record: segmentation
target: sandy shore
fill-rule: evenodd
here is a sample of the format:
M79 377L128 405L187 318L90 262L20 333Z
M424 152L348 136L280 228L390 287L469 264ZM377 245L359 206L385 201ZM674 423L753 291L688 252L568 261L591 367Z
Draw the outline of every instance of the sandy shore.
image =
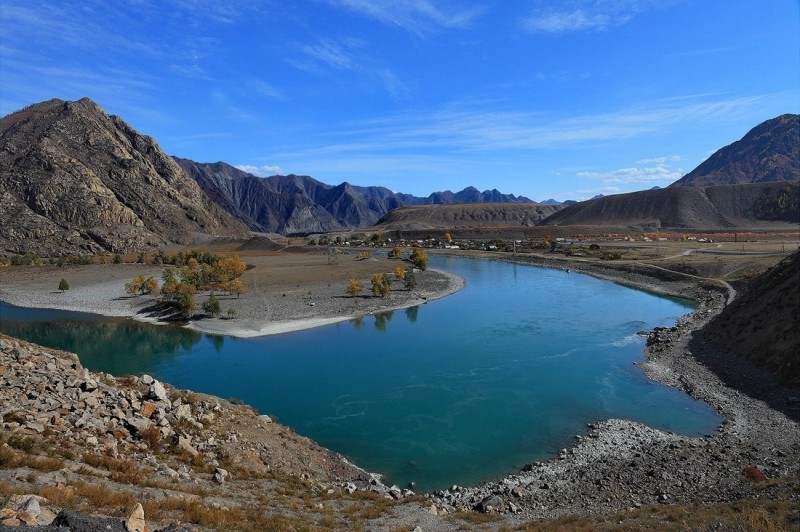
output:
M278 285L262 286L254 279L248 292L241 296L218 295L224 318L198 317L187 322L186 327L205 333L242 337L263 336L307 329L422 304L455 293L465 286L464 278L435 269L417 273L417 287L412 291L405 290L400 282L396 282L389 297L381 298L367 294L369 283L364 278L365 291L353 298L344 293L345 281L335 283L325 280L313 284L304 278L300 284L287 287ZM158 300L155 295L127 296L124 287L126 282L138 275L160 279L162 268L138 264L119 265L13 267L0 270L0 300L22 307L59 309L129 318L158 323L145 311ZM62 293L56 288L61 278L68 279L70 289ZM198 307L209 295L204 293L198 295ZM234 318L227 318L229 308L236 314Z

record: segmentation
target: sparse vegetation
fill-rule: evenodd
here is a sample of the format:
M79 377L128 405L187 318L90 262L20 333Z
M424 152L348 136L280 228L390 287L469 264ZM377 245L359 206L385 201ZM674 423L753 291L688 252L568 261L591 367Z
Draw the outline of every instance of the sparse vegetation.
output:
M363 288L362 282L356 277L352 277L349 281L346 291L351 297L355 297L362 292Z
M414 248L411 255L410 259L412 263L417 268L423 271L427 270L429 261L427 254L422 248Z

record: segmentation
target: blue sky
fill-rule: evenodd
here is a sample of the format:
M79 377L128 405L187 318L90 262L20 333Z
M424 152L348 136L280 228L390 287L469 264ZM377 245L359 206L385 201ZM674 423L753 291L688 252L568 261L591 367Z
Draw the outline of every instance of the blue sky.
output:
M310 175L329 184L377 185L418 195L469 185L541 199L578 199L667 185L762 121L789 112L800 113L800 5L797 0L473 0L318 0L272 1L158 0L76 1L0 0L0 114L4 115L29 104L53 98L72 100L87 96L157 141L167 153L203 162L224 161L261 175L292 173Z

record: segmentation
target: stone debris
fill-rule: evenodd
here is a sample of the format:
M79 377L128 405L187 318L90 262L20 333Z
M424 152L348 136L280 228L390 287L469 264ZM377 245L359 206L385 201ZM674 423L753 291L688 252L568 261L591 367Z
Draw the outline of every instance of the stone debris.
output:
M136 505L125 521L125 527L128 532L149 532L145 520L144 510L140 502L136 504Z

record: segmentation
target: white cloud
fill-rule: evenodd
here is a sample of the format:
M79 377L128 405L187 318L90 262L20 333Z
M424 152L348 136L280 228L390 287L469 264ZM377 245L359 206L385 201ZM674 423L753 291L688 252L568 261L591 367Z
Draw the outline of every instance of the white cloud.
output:
M598 181L605 187L612 189L618 189L621 185L666 186L681 178L686 172L681 168L673 168L670 164L681 159L677 155L637 161L637 164L648 164L652 166L634 166L603 172L577 172L576 177Z
M268 177L274 175L285 175L285 174L281 167L277 165L264 165L260 166L250 165L233 165L238 169L251 174L262 177Z
M474 21L484 10L479 7L467 8L445 6L445 2L433 0L327 0L331 4L336 5L378 20L384 23L397 26L407 31L421 35L428 33L437 28L462 29L470 27Z
M530 15L520 20L521 27L530 33L545 33L556 34L581 31L599 31L623 25L640 13L651 8L663 7L672 3L668 0L571 0L555 3L556 5L536 8Z

